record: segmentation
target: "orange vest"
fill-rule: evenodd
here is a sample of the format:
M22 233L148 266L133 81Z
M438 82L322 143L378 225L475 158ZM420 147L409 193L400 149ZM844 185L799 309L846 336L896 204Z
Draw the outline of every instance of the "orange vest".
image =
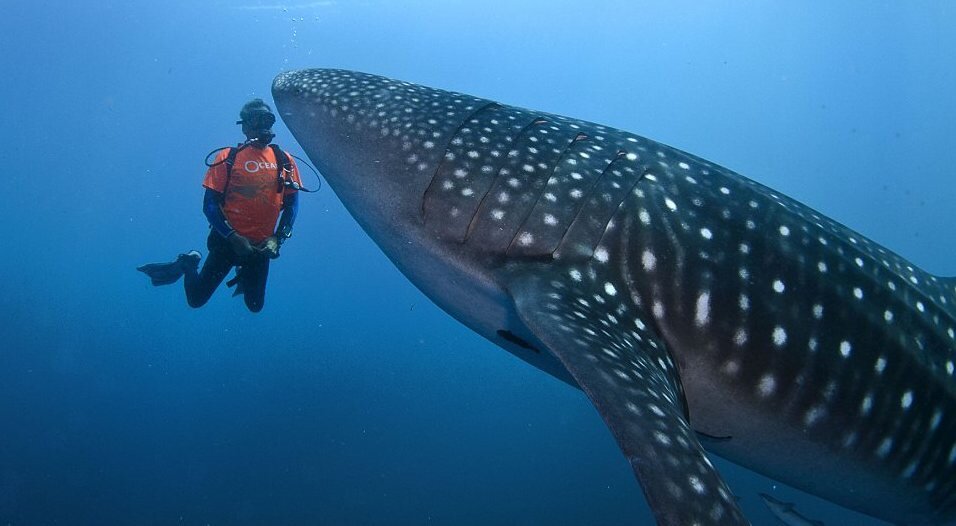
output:
M282 192L278 191L277 177L279 166L274 151L270 147L261 148L252 145L238 152L227 181L227 166L225 161L229 153L229 148L221 150L212 166L208 169L203 183L204 187L224 194L223 211L227 220L237 233L250 239L252 243L260 243L273 234L282 206L283 196L297 191L286 186ZM301 180L295 161L289 155L292 168L291 180L301 185Z

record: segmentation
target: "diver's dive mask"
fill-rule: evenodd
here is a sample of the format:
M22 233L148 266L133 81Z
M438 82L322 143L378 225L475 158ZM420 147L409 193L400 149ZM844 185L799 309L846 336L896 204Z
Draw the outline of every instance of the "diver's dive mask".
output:
M248 139L255 140L263 145L268 144L275 136L271 129L276 120L276 116L272 112L268 105L260 99L254 99L243 106L240 112L240 120L235 123L242 125L242 130Z
M240 124L250 129L263 130L271 129L277 119L274 114L268 111L256 111L254 112L249 112L243 119L236 122L236 124Z
M275 136L271 129L276 119L274 114L263 112L256 112L243 120L237 121L237 124L241 124L243 133L250 139L254 139L263 144L268 144Z

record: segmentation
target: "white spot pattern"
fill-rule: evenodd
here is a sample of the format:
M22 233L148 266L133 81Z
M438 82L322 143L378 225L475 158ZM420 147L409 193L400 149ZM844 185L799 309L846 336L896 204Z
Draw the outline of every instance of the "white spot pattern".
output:
M593 219L588 203L601 202L610 207L628 206L639 222L621 222L636 241L642 269L651 276L628 276L638 280L663 280L662 291L643 294L596 277L590 267L618 268L617 262L599 242L607 233L622 232L624 228L600 221L591 236L573 247L593 260L570 260L562 279L570 283L596 283L587 298L594 306L634 299L660 319L690 315L686 299L696 298L692 321L705 332L721 327L740 351L721 360L720 374L739 375L737 381L758 379L757 394L783 400L791 388L789 373L772 365L751 375L751 363L743 353L787 347L787 353L820 349L812 360L830 360L833 378L857 365L865 369L860 380L867 382L882 375L896 380L903 365L894 353L899 346L918 347L936 375L954 375L954 319L943 306L956 303L956 290L950 282L939 281L862 237L849 235L845 228L792 201L698 161L687 162L667 149L627 136L613 141L605 128L567 121L561 126L587 131L589 147L575 150L575 170L561 172L541 158L548 151L556 160L567 145L547 142L548 134L538 134L516 156L511 173L501 173L502 188L498 194L480 181L499 177L500 157L512 157L513 140L502 143L497 125L516 111L500 106L476 113L483 101L465 96L435 98L413 85L340 72L307 86L312 93L329 93L358 79L372 79L367 86L336 93L323 110L348 115L349 126L364 126L404 147L398 162L408 163L410 169L435 173L441 163L448 169L435 176L433 203L447 196L457 199L436 217L439 221L458 216L463 225L472 220L479 199L497 205L482 210L481 221L514 222L533 217L537 229L530 224L513 226L514 246L533 245L546 236L540 226L563 233L574 216L557 211L575 198L583 219ZM855 427L839 437L846 448L858 443L893 463L893 469L904 477L915 477L923 485L930 468L903 453L923 449L923 437L907 438L892 428L873 438L859 423L847 422ZM924 386L910 383L887 394L872 390L860 403L860 414L882 417L885 411L910 411L923 430L946 429L943 409L932 404ZM637 187L612 178L629 166L623 160L655 170ZM617 319L628 319L624 312L610 313L586 326L590 336L611 334ZM827 417L827 405L804 406L797 415L808 428ZM695 476L672 482L682 492L705 492L714 488ZM627 151L617 171L595 171L594 166L617 151ZM684 245L666 244L653 237L658 230L694 240ZM854 323L861 312L885 324L862 333ZM622 366L609 374L624 381L636 381L639 370ZM558 178L547 193L533 187L535 177ZM796 251L785 261L771 259L780 244ZM594 351L601 356L627 356L623 349L610 347ZM529 197L552 208L519 209ZM657 442L677 447L676 437L663 432ZM661 416L647 405L632 404L632 411ZM624 202L604 190L618 189L634 202ZM673 304L672 290L683 291L684 305ZM597 191L595 181L605 172L609 183ZM635 320L636 334L645 337L646 328ZM400 98L401 103L393 116L388 105ZM956 462L956 444L952 446L947 461ZM723 270L742 279L721 280ZM947 444L936 454L944 461ZM466 120L474 113L481 124ZM770 330L773 348L765 343ZM736 300L739 310L726 308Z

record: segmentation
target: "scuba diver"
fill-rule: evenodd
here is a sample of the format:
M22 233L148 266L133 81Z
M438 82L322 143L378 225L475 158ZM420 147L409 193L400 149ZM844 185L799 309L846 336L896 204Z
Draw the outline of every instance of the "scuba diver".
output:
M210 164L203 183L205 189L203 211L210 224L210 232L207 239L208 256L202 268L198 270L201 254L194 250L181 254L173 262L149 264L136 268L149 276L154 286L173 284L183 276L187 303L195 309L204 305L232 268L236 266L236 276L226 284L237 287L234 295L242 294L247 308L253 313L263 309L266 284L270 261L279 257L279 249L291 235L298 208L298 190L303 189L298 169L292 157L270 142L275 136L271 128L277 119L264 100L256 98L241 107L239 123L247 140L236 147L219 149L214 162Z

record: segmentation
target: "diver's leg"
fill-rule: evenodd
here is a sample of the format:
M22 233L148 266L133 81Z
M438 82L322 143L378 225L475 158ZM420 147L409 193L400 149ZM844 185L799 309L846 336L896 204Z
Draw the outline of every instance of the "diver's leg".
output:
M203 306L223 280L235 263L232 251L225 239L213 230L207 240L208 256L200 272L196 267L187 265L184 271L184 287L188 304L194 308Z
M243 269L244 289L244 298L247 308L252 312L256 313L261 311L264 305L264 299L270 261L270 259L262 255L257 254L249 259L248 263L245 264Z

